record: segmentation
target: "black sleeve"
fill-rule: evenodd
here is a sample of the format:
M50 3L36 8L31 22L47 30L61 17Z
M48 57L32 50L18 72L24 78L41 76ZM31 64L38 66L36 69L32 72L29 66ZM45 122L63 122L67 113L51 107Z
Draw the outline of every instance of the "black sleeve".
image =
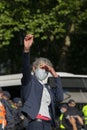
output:
M24 85L28 84L29 81L31 76L30 65L30 54L28 53L23 53L23 63L22 72L23 76L21 81L22 83L22 85Z
M59 103L59 102L63 101L64 96L63 93L63 89L61 81L61 79L58 75L58 77L54 78L56 77L49 77L48 79L48 83L50 86L54 94L55 100L55 102Z

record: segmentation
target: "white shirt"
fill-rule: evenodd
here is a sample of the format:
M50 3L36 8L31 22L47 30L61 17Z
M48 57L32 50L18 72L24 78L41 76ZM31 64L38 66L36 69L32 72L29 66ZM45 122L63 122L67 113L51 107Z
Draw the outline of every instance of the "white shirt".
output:
M45 84L44 86L42 82L40 82L43 86L43 91L42 96L40 109L38 114L42 114L41 115L46 117L51 118L50 115L49 111L49 107L47 106L49 106L51 102L51 98L47 88L46 89Z

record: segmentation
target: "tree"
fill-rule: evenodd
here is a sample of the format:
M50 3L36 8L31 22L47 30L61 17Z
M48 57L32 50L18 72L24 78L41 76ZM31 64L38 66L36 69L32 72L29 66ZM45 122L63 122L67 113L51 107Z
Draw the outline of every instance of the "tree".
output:
M2 54L4 49L5 55L3 59L1 54L1 62L8 62L8 59L10 59L10 65L12 69L9 70L9 73L17 72L19 70L20 72L20 69L18 69L20 65L20 60L21 52L22 48L23 38L26 33L30 33L34 34L35 38L35 44L33 45L32 60L36 57L36 53L37 51L37 56L44 56L52 60L57 70L62 71L70 71L75 72L69 67L73 65L70 59L73 55L73 51L70 50L76 50L75 45L75 41L73 44L73 39L75 36L78 38L80 33L82 32L86 32L85 28L83 28L83 22L87 28L86 22L87 18L87 13L86 4L87 4L86 0L74 0L76 1L71 0L67 1L68 0L55 0L57 1L49 0L41 0L37 2L37 0L13 0L9 2L9 0L2 0L4 1L0 1L0 45L1 49L0 53ZM84 50L83 57L86 51L87 50ZM15 65L17 61L17 68ZM76 42L78 41L77 39Z

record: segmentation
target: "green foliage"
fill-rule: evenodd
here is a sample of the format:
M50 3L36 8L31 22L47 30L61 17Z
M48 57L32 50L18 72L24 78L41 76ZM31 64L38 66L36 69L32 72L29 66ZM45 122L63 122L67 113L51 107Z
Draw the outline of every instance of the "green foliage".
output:
M51 0L39 1L38 2L35 0L34 1L30 0L13 0L9 2L9 0L4 0L0 2L0 31L0 44L2 44L6 42L10 43L11 38L14 37L14 33L16 32L20 32L20 30L24 31L26 33L30 33L34 34L36 38L40 38L42 40L47 39L52 35L56 38L54 39L59 39L64 37L67 31L68 31L71 24L71 23L75 23L79 28L79 23L83 22L81 21L87 19L87 10L81 11L82 10L80 9L84 7L85 1L84 3L80 0L72 1L74 0L68 0L70 1L64 0L66 1L61 0L57 0L54 2Z
M1 0L0 3L0 48L2 47L3 49L4 45L7 45L12 48L16 50L16 45L14 48L13 44L18 43L16 44L20 44L20 46L22 46L23 36L28 33L32 33L34 36L36 41L35 43L43 43L45 42L47 44L40 46L44 49L42 50L38 44L39 51L38 53L39 55L47 53L49 47L51 42L50 54L48 54L48 56L53 55L55 50L56 56L57 57L59 57L59 53L61 53L61 51L60 51L63 45L66 35L69 35L71 38L71 43L76 44L74 43L76 42L73 43L73 39L75 36L76 34L76 40L78 43L78 37L84 34L86 35L87 33L87 9L86 4L87 6L87 1L85 0L43 0L38 1L36 0ZM74 31L70 31L72 24L74 25L73 30ZM56 60L54 62L58 61L59 60L54 57L55 56L51 57ZM83 56L86 51L85 49L83 53L83 51L81 52ZM73 46L74 52L76 50L76 46ZM71 56L73 52L73 51L70 51ZM17 56L15 56L15 59L17 59ZM58 49L56 47L57 45ZM12 56L11 60L13 58ZM12 53L14 56L13 52Z

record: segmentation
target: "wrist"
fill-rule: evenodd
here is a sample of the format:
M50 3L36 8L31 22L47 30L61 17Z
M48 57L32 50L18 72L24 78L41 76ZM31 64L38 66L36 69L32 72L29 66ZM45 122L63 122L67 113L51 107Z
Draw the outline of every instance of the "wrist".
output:
M71 125L74 127L72 128L77 128L76 124Z
M53 74L54 77L58 77L58 74L56 73Z
M31 50L29 49L24 48L24 52L27 53Z
M58 75L55 71L54 68L51 68L50 73L51 71L51 73L54 77L58 77Z

